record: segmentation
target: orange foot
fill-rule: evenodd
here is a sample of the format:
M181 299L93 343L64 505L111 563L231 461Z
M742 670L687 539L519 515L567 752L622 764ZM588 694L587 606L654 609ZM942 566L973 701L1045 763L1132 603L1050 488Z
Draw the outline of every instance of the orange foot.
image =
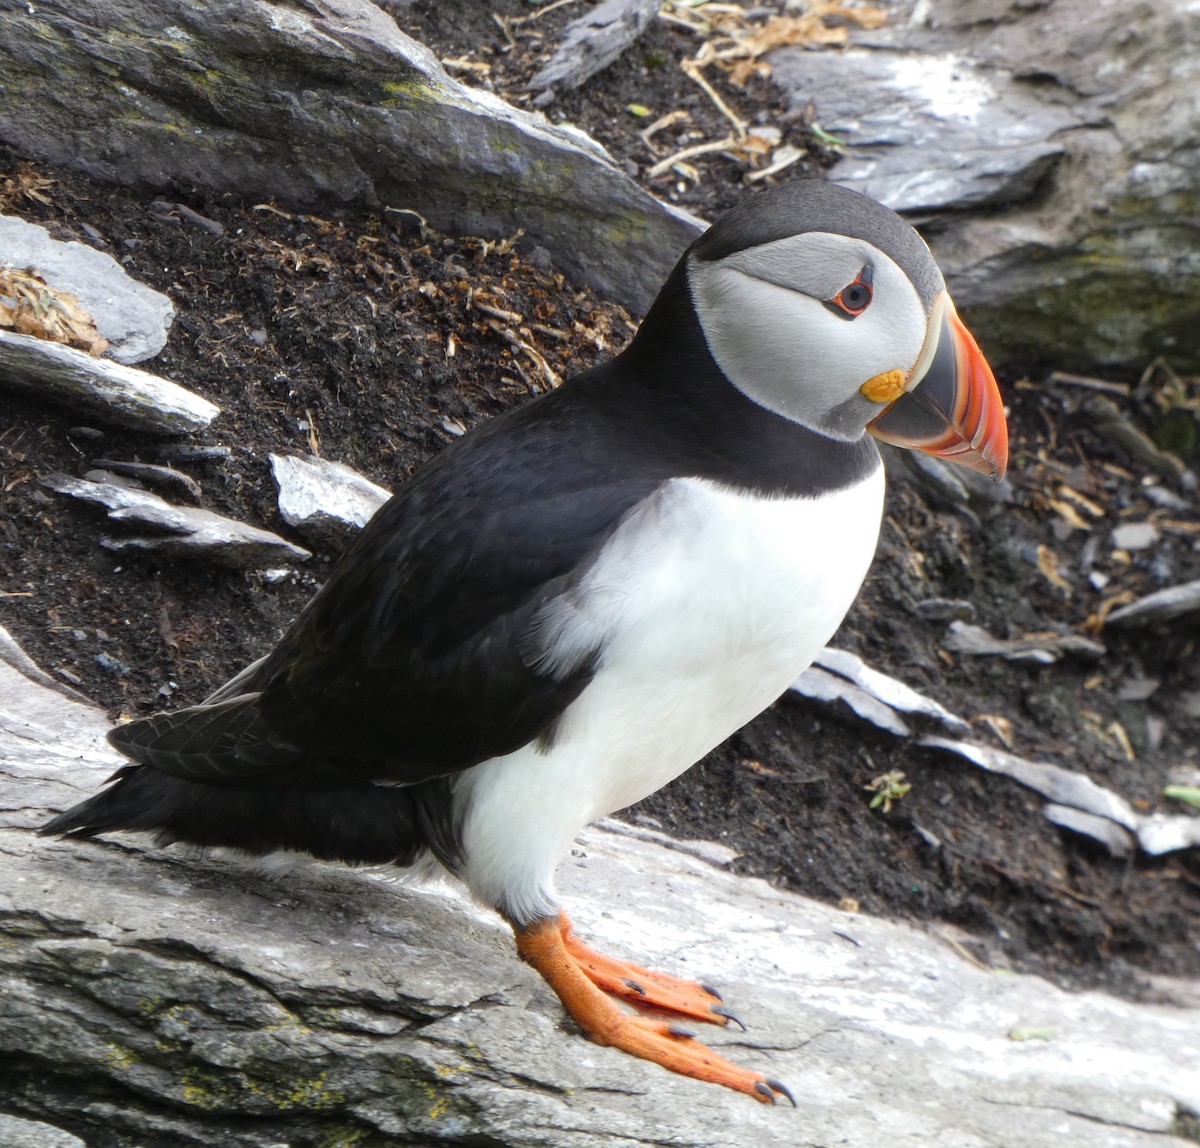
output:
M565 913L560 913L558 922L563 941L567 951L587 977L599 988L642 1008L650 1008L708 1023L724 1025L731 1021L745 1031L746 1027L738 1017L723 1007L721 995L709 986L649 970L638 965L597 952L579 939Z
M589 1039L601 1045L610 1045L681 1074L733 1088L766 1103L775 1103L779 1095L796 1104L785 1085L726 1060L695 1039L692 1033L677 1024L624 1013L605 993L610 992L635 1004L710 1023L740 1022L721 1006L719 996L705 986L655 972L596 952L577 939L565 914L527 926L514 926L518 952L555 990L565 1008Z

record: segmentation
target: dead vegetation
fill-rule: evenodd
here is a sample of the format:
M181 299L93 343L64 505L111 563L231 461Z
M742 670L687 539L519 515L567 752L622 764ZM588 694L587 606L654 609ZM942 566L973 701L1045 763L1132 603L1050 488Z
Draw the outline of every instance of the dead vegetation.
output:
M0 264L0 329L78 348L95 357L102 355L109 345L99 334L94 320L73 293L53 289L35 270L6 267Z

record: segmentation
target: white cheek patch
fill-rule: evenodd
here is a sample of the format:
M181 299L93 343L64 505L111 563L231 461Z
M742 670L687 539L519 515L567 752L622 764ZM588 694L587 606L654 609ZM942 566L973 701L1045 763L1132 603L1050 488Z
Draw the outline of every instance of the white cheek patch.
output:
M772 410L798 422L811 422L810 415L832 408L841 400L839 380L820 367L832 353L825 330L826 318L841 325L817 300L716 264L693 269L693 299L711 353L726 376L744 394ZM795 385L802 378L804 386Z
M907 372L919 357L927 329L926 311L911 281L892 259L865 242L823 233L808 233L747 250L715 262L693 261L688 268L693 300L711 354L731 382L745 395L761 405L798 423L855 439L880 408L860 395L862 384L885 372L898 369ZM869 264L873 271L872 305L853 320L838 315L825 306Z

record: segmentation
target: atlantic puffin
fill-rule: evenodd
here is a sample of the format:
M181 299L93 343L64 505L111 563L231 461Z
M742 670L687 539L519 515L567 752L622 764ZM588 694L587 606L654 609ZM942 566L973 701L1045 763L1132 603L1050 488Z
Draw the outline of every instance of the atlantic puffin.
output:
M885 479L876 439L942 456L999 478L1007 463L1007 430L1001 398L989 366L956 312L928 246L897 214L863 195L823 181L800 181L758 193L728 212L685 251L626 351L465 436L425 465L374 517L279 643L199 705L118 725L108 738L131 761L96 795L50 821L41 832L86 837L114 830L153 831L159 842L231 847L255 855L288 850L355 864L440 864L512 925L519 954L547 980L585 1036L687 1075L740 1090L767 1103L791 1095L782 1083L728 1061L698 1041L686 1024L733 1020L714 990L598 953L577 937L553 890L555 868L585 824L630 805L665 785L779 697L833 635L858 592L877 546ZM650 1011L630 1014L617 999Z

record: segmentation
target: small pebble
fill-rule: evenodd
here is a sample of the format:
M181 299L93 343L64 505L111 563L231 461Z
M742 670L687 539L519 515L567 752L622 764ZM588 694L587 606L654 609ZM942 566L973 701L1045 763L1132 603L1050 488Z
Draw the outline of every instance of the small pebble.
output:
M135 478L118 474L102 468L92 468L83 473L83 478L89 482L104 483L133 490L142 490L146 488Z
M1159 536L1158 528L1152 523L1148 522L1133 522L1120 525L1112 531L1111 544L1114 549L1125 550L1140 550L1149 548L1156 542Z
M930 598L917 603L914 610L921 619L932 622L948 622L954 620L972 621L975 616L975 606L967 600L939 598Z
M1167 729L1166 722L1162 719L1154 715L1147 715L1145 720L1147 748L1152 752L1156 751L1160 748Z
M1185 512L1192 509L1192 503L1176 494L1167 488L1155 485L1150 485L1143 488L1142 492L1149 501L1162 508L1176 512Z
M1145 701L1156 692L1161 684L1161 680L1153 677L1131 677L1123 681L1118 688L1117 697L1124 701Z
M182 494L194 502L200 501L202 494L201 488L190 476L167 467L144 463L100 458L93 460L96 467L101 468L100 473L108 472L108 477L92 479L96 481L108 481L138 489L144 488L139 479L145 479L147 484L165 487L177 494ZM85 477L91 476L95 472L89 472Z
M95 656L94 660L101 668L109 672L118 674L121 676L127 676L131 671L128 665L113 658L106 653L100 653Z
M1099 554L1100 540L1099 535L1093 534L1088 537L1081 550L1079 558L1079 566L1081 571L1088 571L1095 563ZM1105 576L1101 575L1105 583L1109 580Z
M79 225L86 238L85 241L95 248L100 249L108 246L108 242L96 228L82 221Z
M656 830L663 830L663 825L661 821L651 816L640 813L632 815L631 819L634 823L640 826Z

